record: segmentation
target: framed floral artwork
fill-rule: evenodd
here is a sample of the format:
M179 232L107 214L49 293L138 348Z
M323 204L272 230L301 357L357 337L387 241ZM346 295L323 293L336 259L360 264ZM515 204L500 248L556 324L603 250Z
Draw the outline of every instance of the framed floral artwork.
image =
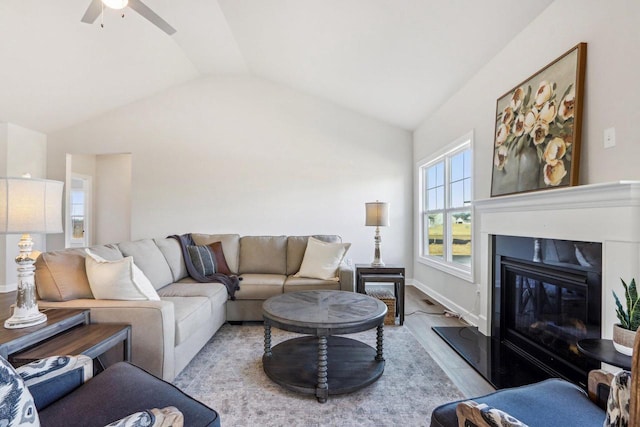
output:
M584 78L586 63L586 43L581 43L576 46L501 97L497 100L491 196L495 196L567 186L577 185L578 181L584 88Z

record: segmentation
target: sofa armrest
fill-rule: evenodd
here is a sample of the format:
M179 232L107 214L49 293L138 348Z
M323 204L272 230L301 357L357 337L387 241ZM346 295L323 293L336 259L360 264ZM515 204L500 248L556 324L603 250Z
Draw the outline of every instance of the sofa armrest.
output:
M589 372L588 377L588 394L590 399L596 404L603 409L606 409L606 406L614 374L598 369Z
M33 397L36 408L40 410L74 390L93 377L93 361L90 357L83 355L77 356L53 356L26 364L16 368Z
M132 333L131 344L132 363L167 381L171 381L175 377L174 366L175 330L175 316L173 303L169 301L135 301L113 300L77 299L63 302L57 302L39 301L39 307L44 308L59 308L90 309L91 323L119 323L130 324Z
M338 276L340 280L340 290L353 292L355 291L354 282L354 270L349 266L342 262L338 270Z

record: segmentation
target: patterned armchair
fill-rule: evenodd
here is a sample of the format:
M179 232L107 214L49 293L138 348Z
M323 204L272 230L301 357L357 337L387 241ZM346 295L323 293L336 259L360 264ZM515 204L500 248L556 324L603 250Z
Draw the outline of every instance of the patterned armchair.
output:
M220 426L220 418L216 412L185 394L172 385L131 364L123 362L111 366L92 379L93 363L91 357L81 356L55 356L28 364L15 369L4 359L0 357L0 391L2 395L0 403L0 425L5 426L106 426L128 426L141 425L153 427Z
M640 332L635 338L631 373L623 371L615 375L601 370L590 371L588 381L588 393L571 383L560 379L551 379L525 386L499 390L491 394L464 401L453 402L442 405L434 410L431 417L431 427L465 427L526 426L531 427L568 426L640 426L640 373L640 337Z

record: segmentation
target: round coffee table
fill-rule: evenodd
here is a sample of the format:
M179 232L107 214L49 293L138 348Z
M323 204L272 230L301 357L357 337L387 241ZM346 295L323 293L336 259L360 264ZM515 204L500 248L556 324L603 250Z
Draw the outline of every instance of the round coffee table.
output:
M263 303L264 333L264 343L263 368L268 377L280 385L292 391L315 395L320 403L325 403L329 395L348 393L358 390L376 381L383 374L385 362L383 355L383 325L387 307L381 300L353 292L317 290L287 293L270 298ZM360 341L335 335L348 334L367 330L377 327L377 344L375 349ZM271 348L271 326L284 330L308 335L290 339Z

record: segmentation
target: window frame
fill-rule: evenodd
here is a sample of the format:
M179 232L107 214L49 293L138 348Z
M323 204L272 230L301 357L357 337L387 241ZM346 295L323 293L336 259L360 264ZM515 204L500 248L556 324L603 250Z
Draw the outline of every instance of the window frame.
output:
M474 230L475 220L473 189L474 185L473 160L473 130L450 143L439 151L418 161L416 165L418 197L417 212L417 223L419 234L417 241L416 260L421 263L440 270L470 282L474 282ZM451 179L451 158L465 150L469 150L471 159L470 170L471 183L470 188L470 205L450 208L451 197L450 193ZM469 267L447 259L452 246L452 226L451 215L457 212L467 212L471 212L471 261ZM432 166L444 160L444 209L426 210L426 184L425 171ZM435 213L443 213L443 257L430 256L424 253L427 222L426 216Z

